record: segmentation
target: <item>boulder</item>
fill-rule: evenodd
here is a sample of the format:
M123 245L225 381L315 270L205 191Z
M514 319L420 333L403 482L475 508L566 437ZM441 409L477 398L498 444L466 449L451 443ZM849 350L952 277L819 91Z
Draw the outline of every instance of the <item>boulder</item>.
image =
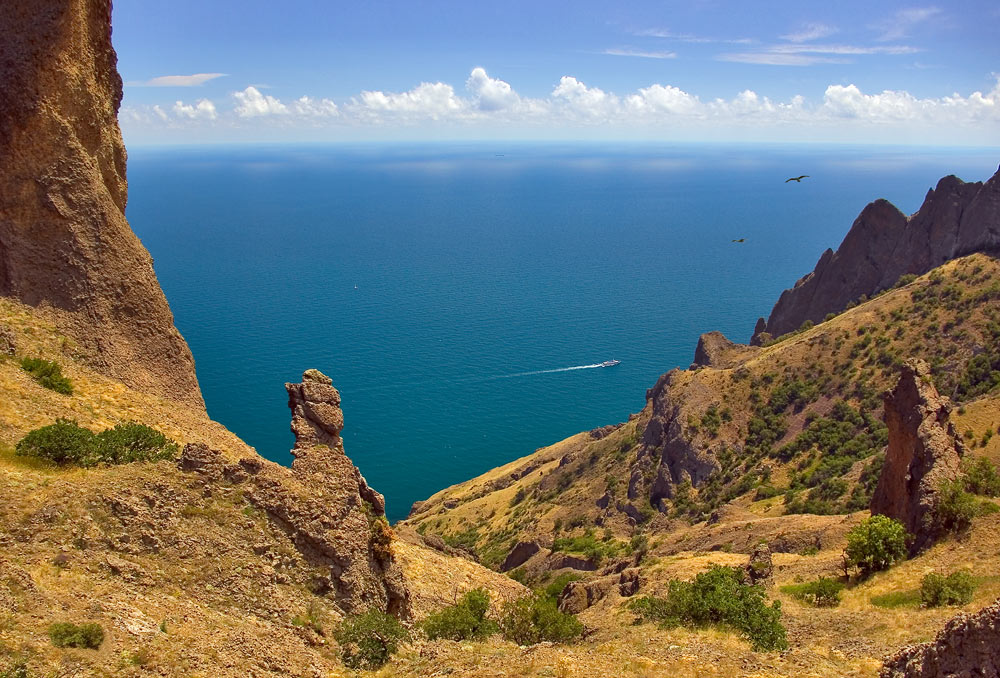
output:
M951 407L947 398L939 395L933 383L928 365L919 359L903 364L897 386L883 395L885 415L889 438L884 465L870 505L871 514L882 514L900 521L914 537L910 552L916 553L930 545L940 534L933 517L938 500L939 489L943 483L956 480L960 474L960 460L964 452L964 446L949 418Z
M546 557L544 570L551 571L566 568L583 571L596 571L597 567L593 561L584 557L572 555L564 553L551 553Z
M974 614L961 613L949 620L933 641L906 647L885 659L879 678L996 678L1000 677L1000 599L991 605Z
M615 575L606 576L594 579L569 582L558 598L558 609L562 612L569 614L578 614L614 592L623 597L628 597L636 594L641 586L641 578L638 568L632 568Z
M747 575L751 584L766 584L772 579L773 571L772 553L767 543L761 542L754 547L750 555L749 561L746 567Z

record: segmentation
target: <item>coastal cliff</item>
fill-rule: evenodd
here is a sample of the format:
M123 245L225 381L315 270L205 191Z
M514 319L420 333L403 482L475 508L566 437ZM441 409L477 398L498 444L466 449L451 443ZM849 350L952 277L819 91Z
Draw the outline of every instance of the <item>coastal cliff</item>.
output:
M838 313L853 303L890 288L904 275L921 275L952 259L975 252L1000 252L1000 170L986 182L966 183L953 175L942 178L934 189L929 190L920 209L908 217L886 200L876 200L863 209L836 252L829 249L822 254L814 270L782 293L766 321L758 320L751 344L760 344L767 337L774 338L796 330L807 320L818 324L830 313Z
M151 257L126 222L126 154L117 120L123 90L111 41L111 0L14 0L0 4L0 131L0 294L47 311L62 331L71 336L93 368L128 385L202 410L204 406L190 349L173 324L172 314L155 276Z

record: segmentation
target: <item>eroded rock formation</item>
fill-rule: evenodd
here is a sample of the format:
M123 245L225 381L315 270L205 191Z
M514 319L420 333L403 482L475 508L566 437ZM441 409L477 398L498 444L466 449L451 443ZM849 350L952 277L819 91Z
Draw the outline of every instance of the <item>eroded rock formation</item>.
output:
M292 429L296 436L291 469L255 457L242 459L237 463L227 464L221 454L202 445L186 445L179 462L180 469L243 485L245 499L265 513L287 533L299 551L312 563L323 565L330 574L321 581L314 582L315 592L330 595L344 611L350 613L375 608L404 617L409 615L409 597L402 573L394 558L391 544L392 534L384 518L384 499L370 487L344 452L340 436L343 424L339 395L326 376L314 369L304 373L302 383L286 384L292 416Z
M885 660L879 678L949 678L958 677L981 678L1000 678L1000 599L991 605L974 614L961 613L950 620L933 641L903 648Z
M767 543L762 542L755 546L750 555L746 571L751 584L767 584L772 579L774 570L772 557L772 553Z
M934 189L929 190L920 209L908 218L887 200L877 200L864 208L836 252L829 249L822 254L814 270L799 280L794 287L783 292L766 322L758 321L752 343L758 343L762 332L776 337L799 328L806 319L818 324L829 313L842 311L852 302L893 286L902 275L925 273L949 260L975 252L997 252L1000 248L1000 171L986 182L966 183L954 176L943 177Z
M949 418L951 408L948 399L939 395L933 384L928 365L919 359L903 365L897 386L883 396L885 415L889 438L885 462L869 508L873 514L883 514L901 521L914 538L911 549L914 553L926 547L939 536L933 517L941 485L958 477L960 460L965 449Z
M122 96L122 82L116 68L117 57L111 43L111 0L10 0L0 3L0 223L0 294L52 311L59 327L84 347L94 368L135 388L203 408L191 353L177 329L153 270L151 257L126 223L126 155L116 117Z
M732 342L719 331L712 331L700 335L696 348L691 368L703 367L728 368L739 362L757 349L749 346Z

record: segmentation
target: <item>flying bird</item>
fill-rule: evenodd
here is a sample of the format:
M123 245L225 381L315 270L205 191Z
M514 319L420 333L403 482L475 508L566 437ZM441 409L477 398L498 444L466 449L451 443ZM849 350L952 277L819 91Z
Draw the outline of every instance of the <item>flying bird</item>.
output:
M786 179L784 183L787 183L793 181L797 182L801 182L802 179L807 178L810 176L808 175L801 175L797 177L793 177Z
M745 242L745 238L741 238L739 239L733 239L732 242L737 243L741 243Z

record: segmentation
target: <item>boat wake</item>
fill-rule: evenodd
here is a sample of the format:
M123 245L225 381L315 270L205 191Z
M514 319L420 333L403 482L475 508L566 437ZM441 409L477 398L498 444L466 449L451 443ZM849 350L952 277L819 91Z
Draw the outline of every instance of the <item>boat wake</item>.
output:
M515 373L490 377L487 379L500 379L521 377L545 374L556 373L579 370L600 368L608 366L602 363L581 365L559 368L532 371Z

